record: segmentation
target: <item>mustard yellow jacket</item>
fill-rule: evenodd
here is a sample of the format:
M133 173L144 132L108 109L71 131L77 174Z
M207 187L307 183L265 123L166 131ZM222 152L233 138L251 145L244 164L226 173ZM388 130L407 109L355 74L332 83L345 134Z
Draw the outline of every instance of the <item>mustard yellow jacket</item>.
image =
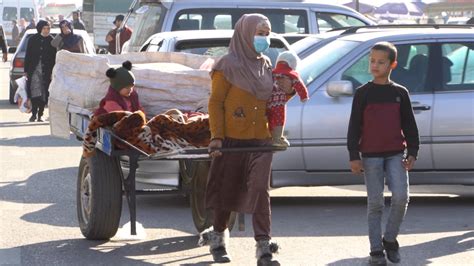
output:
M254 95L240 88L235 86L228 82L221 71L214 71L212 77L212 88L208 106L209 112L209 118L211 135L211 139L218 138L222 139L226 138L245 139L265 139L271 137L268 127L268 123L266 113L266 101L257 99Z

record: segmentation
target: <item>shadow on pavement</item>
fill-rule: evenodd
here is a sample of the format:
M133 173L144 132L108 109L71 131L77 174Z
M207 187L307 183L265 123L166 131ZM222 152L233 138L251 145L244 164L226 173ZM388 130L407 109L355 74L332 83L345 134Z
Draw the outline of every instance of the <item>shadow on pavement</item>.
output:
M68 140L47 135L43 135L41 136L33 136L14 138L10 139L0 138L0 146L6 146L29 147L61 147L65 146L70 147L80 147L83 143L72 138ZM44 123L37 124L40 125Z
M438 239L410 246L401 246L400 249L402 260L399 264L388 264L391 265L404 265L417 266L428 265L432 263L432 259L474 250L474 231L462 234ZM339 260L328 264L329 266L352 265L368 265L368 257L365 258L355 258Z

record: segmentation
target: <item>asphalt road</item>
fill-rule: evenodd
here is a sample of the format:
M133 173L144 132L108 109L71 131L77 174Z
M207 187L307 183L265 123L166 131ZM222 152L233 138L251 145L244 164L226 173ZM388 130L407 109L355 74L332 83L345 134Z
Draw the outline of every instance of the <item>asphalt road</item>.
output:
M29 115L20 113L16 107L8 103L8 65L0 62L0 265L146 265L150 264L187 265L209 265L212 260L207 247L196 247L197 238L188 204L184 198L179 196L140 196L137 203L138 221L143 225L146 236L142 240L130 241L118 238L112 241L88 241L82 236L77 224L75 195L77 170L81 152L80 143L74 139L65 140L49 136L49 123L27 123ZM273 237L282 247L279 257L282 265L366 265L368 253L365 192L362 186L341 187L289 188L272 190L273 222ZM474 260L474 187L458 186L413 186L411 202L399 238L401 246L402 265L471 265ZM250 216L246 216L246 231L242 232L235 230L231 233L230 252L233 258L232 265L255 265L255 251ZM124 202L121 227L128 221L128 212Z

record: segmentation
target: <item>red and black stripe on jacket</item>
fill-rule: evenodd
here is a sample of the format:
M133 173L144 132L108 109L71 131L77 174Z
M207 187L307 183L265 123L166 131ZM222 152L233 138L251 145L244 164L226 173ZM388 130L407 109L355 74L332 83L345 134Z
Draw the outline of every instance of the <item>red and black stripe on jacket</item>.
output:
M347 144L350 156L350 160L360 160L360 152L365 157L385 157L394 155L407 149L407 156L412 154L416 159L419 148L419 136L417 126L413 112L409 95L407 89L400 85L392 82L388 84L377 84L369 82L356 90L353 101L347 136Z

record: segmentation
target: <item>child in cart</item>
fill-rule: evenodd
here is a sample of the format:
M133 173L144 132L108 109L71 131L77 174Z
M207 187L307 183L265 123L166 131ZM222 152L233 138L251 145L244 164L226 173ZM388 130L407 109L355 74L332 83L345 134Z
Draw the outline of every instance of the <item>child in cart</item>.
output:
M110 85L107 93L104 98L100 101L99 108L94 113L95 116L116 111L127 111L134 112L139 110L144 111L143 107L141 106L137 92L134 90L135 80L135 75L131 72L132 64L130 61L124 61L121 67L115 69L110 67L106 72L106 76L110 79Z
M286 104L296 93L299 95L301 102L306 102L309 98L307 89L296 70L298 59L294 53L287 51L280 54L277 59L277 64L273 72L273 74L275 81L282 78L289 78L291 83L291 91L286 91L281 88L275 82L273 88L271 96L267 104L267 115L270 129L273 140L273 145L282 146L289 146L289 142L283 134L283 132L286 116Z

